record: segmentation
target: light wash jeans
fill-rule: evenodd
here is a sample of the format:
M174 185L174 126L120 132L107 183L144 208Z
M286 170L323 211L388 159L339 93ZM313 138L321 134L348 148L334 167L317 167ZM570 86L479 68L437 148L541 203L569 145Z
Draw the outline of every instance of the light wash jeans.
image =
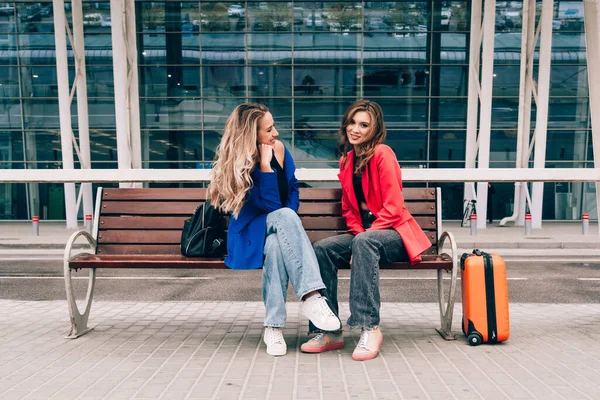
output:
M323 290L325 286L321 278L317 261L313 248L298 216L291 208L282 208L267 215L266 226L266 236L264 250L263 277L262 285L263 297L266 310L264 326L277 327L284 327L286 320L286 300L288 281L292 283L295 293L301 300L304 295L316 290Z
M362 232L355 236L351 234L338 235L321 240L313 244L319 264L322 278L326 285L325 294L329 300L332 311L339 316L339 310L337 298L338 278L338 268L347 267L352 256L349 302L350 310L350 316L347 323L350 327L373 328L379 326L380 320L379 265L399 261L407 261L408 257L401 238L395 230L389 229ZM318 332L319 330L309 323L309 332Z

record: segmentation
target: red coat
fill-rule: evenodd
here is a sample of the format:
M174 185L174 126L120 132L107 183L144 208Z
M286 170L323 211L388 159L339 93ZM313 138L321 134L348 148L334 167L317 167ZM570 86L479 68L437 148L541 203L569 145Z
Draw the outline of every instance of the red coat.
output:
M431 247L431 243L416 221L405 207L402 192L402 185L401 170L394 152L389 146L381 144L376 147L374 156L369 162L362 176L362 186L368 208L376 216L376 220L368 230L380 230L392 228L398 232L406 248L411 264L415 264L421 261L421 253ZM338 175L342 188L342 213L345 218L350 233L355 235L364 231L353 185L353 170L354 150L348 152L348 158L344 167L340 164L340 171Z

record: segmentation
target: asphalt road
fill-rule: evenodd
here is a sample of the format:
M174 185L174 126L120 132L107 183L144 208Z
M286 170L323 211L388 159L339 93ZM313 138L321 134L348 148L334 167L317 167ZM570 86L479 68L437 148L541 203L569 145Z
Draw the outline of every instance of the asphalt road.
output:
M261 301L261 271L203 270L98 270L94 300L117 301ZM512 303L600 303L600 264L513 262L508 264L509 294ZM62 274L62 260L9 260L3 259L0 263L0 298L20 300L50 300L65 299L64 281ZM381 275L381 296L383 302L437 302L436 271L396 271L382 270ZM340 271L339 301L348 301L350 270ZM78 295L83 298L87 284L87 271L77 273L76 287ZM298 301L291 288L288 297L288 301ZM459 291L457 299L461 301Z

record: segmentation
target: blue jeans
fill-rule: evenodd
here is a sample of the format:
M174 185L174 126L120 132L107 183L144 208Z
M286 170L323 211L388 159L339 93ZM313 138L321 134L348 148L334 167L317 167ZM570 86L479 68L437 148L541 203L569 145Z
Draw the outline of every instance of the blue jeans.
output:
M266 226L266 236L264 248L263 279L262 284L263 298L266 310L264 326L277 327L284 327L286 320L286 308L285 304L288 285L290 280L296 294L301 300L304 295L316 290L323 290L325 286L321 278L317 261L313 248L297 214L291 208L282 208L267 215Z
M339 308L337 299L338 283L338 268L348 268L351 257L352 259L349 300L350 310L350 316L347 323L350 327L373 328L379 326L380 320L379 265L399 261L407 261L408 257L401 238L395 230L390 229L363 232L355 236L351 234L346 234L330 237L319 241L314 244L314 248L319 264L322 278L326 286L325 294L329 300L332 311L339 316ZM309 327L309 332L319 332L311 323Z

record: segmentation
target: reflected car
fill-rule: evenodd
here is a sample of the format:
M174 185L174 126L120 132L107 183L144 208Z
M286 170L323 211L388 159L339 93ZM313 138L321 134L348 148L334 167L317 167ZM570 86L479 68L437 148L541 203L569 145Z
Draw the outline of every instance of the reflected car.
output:
M21 22L40 22L42 19L42 14L40 8L37 6L28 6L23 10L19 13L20 17Z
M245 10L243 6L239 5L230 5L227 12L229 17L244 17L245 15Z
M306 17L305 22L306 27L313 27L313 25L315 29L322 29L323 27L323 19L319 16L314 16L316 17L308 16L310 17Z

